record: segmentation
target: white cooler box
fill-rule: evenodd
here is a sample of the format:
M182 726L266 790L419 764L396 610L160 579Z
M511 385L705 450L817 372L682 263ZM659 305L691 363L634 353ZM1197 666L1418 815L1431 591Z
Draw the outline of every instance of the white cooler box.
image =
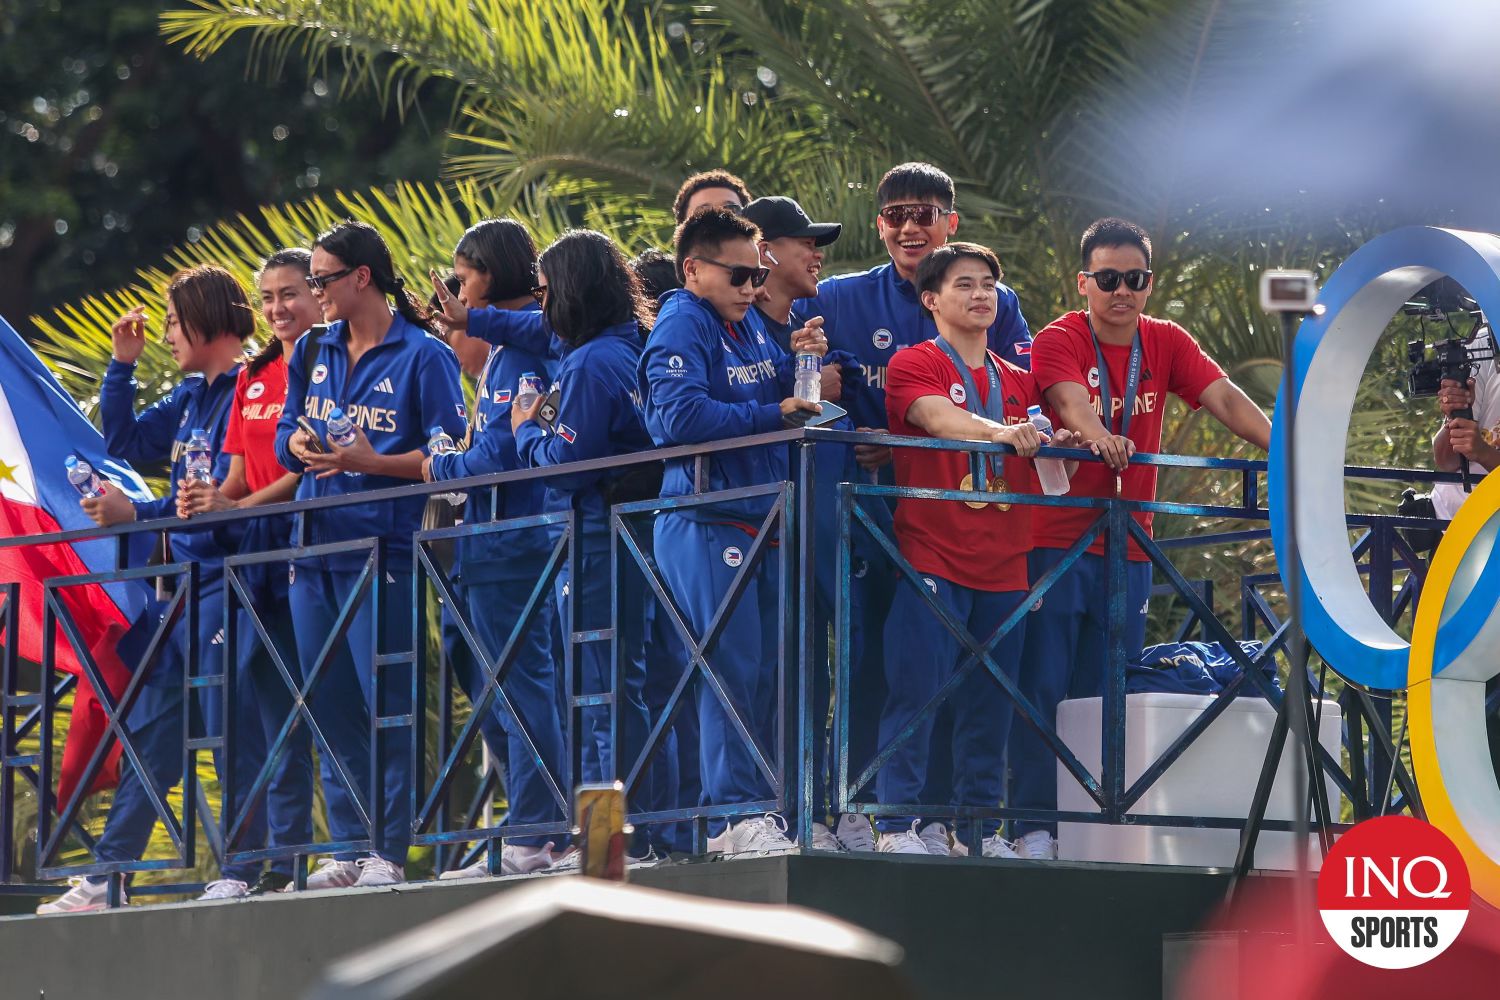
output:
M1158 779L1129 812L1133 814L1246 818L1248 814L1275 720L1275 709L1259 695L1236 698ZM1059 858L1081 861L1228 867L1234 864L1239 842L1239 830L1132 825L1059 823ZM1127 789L1217 697L1213 696L1157 692L1128 694L1125 751ZM1101 698L1065 700L1058 706L1058 734L1097 780L1101 757ZM1266 818L1290 821L1294 816L1292 768L1302 763L1289 736L1269 801ZM1263 830L1256 844L1255 867L1288 870L1294 867L1292 833ZM1098 806L1060 762L1057 769L1059 809L1070 811L1097 811ZM1342 727L1341 709L1335 701L1322 702L1319 742L1338 761ZM1340 796L1334 783L1325 776L1332 816L1339 816ZM1309 861L1316 869L1319 861L1315 835L1310 840Z

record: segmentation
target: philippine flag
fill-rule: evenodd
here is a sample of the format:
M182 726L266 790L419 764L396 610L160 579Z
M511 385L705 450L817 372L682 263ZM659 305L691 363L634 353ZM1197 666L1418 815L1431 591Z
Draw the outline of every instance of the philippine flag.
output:
M49 578L101 572L114 568L115 539L99 539L29 546L6 544L7 540L94 526L80 508L78 491L65 479L64 458L76 454L133 499L148 499L152 495L132 468L108 457L102 437L16 331L0 317L0 546L0 582L19 582L18 636L3 636L5 643L15 642L21 658L39 663L42 659L43 581ZM59 588L56 593L115 698L119 698L131 674L115 650L118 640L146 606L150 591L144 581ZM71 724L59 778L58 809L70 801L84 766L106 731L106 717L73 647L60 628L55 645L55 665L78 677ZM116 743L90 792L113 784L120 749Z

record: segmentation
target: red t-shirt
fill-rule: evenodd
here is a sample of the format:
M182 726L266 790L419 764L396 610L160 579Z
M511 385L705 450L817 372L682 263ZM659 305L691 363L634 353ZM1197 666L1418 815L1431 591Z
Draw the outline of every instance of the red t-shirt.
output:
M898 546L903 556L920 572L933 574L972 589L995 592L1028 590L1027 555L1031 548L1031 509L1026 505L988 504L979 509L955 501L901 499L894 517ZM910 406L922 396L939 396L964 406L963 382L950 357L932 340L897 351L887 368L886 403L891 433L916 437L931 436L905 419ZM968 452L895 448L894 457L895 481L901 487L956 489L970 488L971 463ZM1027 422L1027 406L1039 404L1040 396L1032 374L990 353L998 369L1005 398L1003 413L1006 424ZM996 492L1040 492L1033 461L1006 455L1002 482L989 484ZM983 404L989 396L989 379L983 366L970 372Z
M287 365L284 357L278 357L251 377L248 366L241 371L237 379L233 404L223 446L223 452L244 457L247 487L253 493L273 483L288 472L277 461L275 446L277 424L282 413L287 391Z
M1195 410L1203 390L1226 374L1199 346L1192 336L1176 323L1141 315L1139 322L1142 358L1137 395L1128 435L1139 452L1159 452L1167 393L1175 394ZM1089 391L1096 414L1102 412L1096 352L1084 311L1073 311L1059 318L1037 334L1032 347L1032 371L1042 392L1061 382L1075 382ZM1035 544L1043 548L1066 548L1076 541L1099 515L1098 509L1047 507L1036 511ZM1104 424L1113 434L1120 431L1131 345L1101 344L1108 371L1113 414ZM1115 474L1100 462L1080 462L1068 495L1076 497L1114 497ZM1156 493L1157 468L1131 463L1122 476L1122 498L1153 501ZM1129 542L1129 559L1140 561L1147 558L1134 541ZM1150 535L1152 514L1135 513L1136 519ZM1104 554L1105 541L1102 536L1089 547L1089 552ZM1061 426L1057 414L1047 407L1054 426Z

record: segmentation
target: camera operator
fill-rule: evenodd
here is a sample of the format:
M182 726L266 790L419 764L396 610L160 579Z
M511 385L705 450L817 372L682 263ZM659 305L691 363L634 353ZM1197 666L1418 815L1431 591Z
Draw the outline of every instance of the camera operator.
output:
M1442 380L1437 398L1445 422L1433 439L1434 462L1439 471L1454 472L1459 470L1461 459L1467 458L1477 480L1500 465L1500 377L1494 358L1478 362L1475 373L1466 386L1452 379ZM1450 520L1468 495L1460 484L1453 483L1435 484L1432 495L1435 514L1439 519ZM1471 417L1453 415L1467 409L1471 411Z

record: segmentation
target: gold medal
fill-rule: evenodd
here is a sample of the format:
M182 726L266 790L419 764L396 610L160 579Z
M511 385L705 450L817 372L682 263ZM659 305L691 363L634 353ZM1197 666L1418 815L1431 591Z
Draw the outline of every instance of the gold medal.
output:
M958 487L959 491L973 491L974 487L972 474L965 474ZM990 492L1008 492L1008 486L1002 477L1001 479L992 480ZM984 502L968 501L962 501L969 507L975 509L983 509L990 505ZM1001 511L1008 511L1012 505L998 502L994 506Z

